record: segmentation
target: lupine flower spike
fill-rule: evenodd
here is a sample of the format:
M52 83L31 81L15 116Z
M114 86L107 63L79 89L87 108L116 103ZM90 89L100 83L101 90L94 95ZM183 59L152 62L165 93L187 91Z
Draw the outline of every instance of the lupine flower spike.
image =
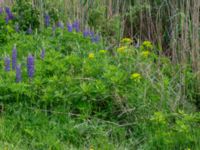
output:
M44 19L45 26L48 27L50 24L50 16L47 14L45 14Z
M3 12L3 9L4 8L0 7L0 16Z
M100 36L99 35L95 35L91 37L91 41L94 43L95 43L99 42L100 38Z
M79 32L80 30L80 25L78 21L76 21L72 24L73 30L74 28L76 32Z
M17 59L17 52L16 45L14 45L12 52L12 70L15 70L16 69Z
M83 32L83 36L86 37L90 36L90 31L87 27Z
M59 28L63 29L64 27L63 22L61 21L59 21L57 25Z
M21 74L21 65L17 65L16 68L16 81L17 83L21 82L22 79Z
M29 78L33 78L34 76L35 69L34 66L34 58L30 53L27 58L27 68L28 76Z
M45 49L43 48L41 52L41 59L43 60L45 56Z
M73 27L71 23L68 22L67 24L67 28L68 32L72 32L73 31Z
M5 71L8 72L10 71L10 58L9 57L5 57L4 59Z
M5 11L8 15L9 13L10 15L11 11L9 7L5 7Z
M95 35L94 31L90 31L90 37L96 36Z
M5 11L7 15L6 17L8 20L12 20L14 17L9 7L7 7L6 6Z
M6 15L5 20L6 24L10 23L9 22L9 17L7 16Z

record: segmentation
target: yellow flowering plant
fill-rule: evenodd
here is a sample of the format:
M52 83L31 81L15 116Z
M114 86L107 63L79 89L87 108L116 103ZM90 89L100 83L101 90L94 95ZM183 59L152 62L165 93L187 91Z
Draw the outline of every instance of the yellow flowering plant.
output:
M117 51L119 53L124 53L126 51L127 47L128 46L122 46L118 48Z
M133 75L132 73L130 78L135 81L140 81L141 79L141 74L137 73L133 73Z
M150 55L150 51L146 50L147 51L143 51L142 50L141 55L146 58Z
M90 59L94 59L95 55L94 57L94 53L89 53L88 58Z
M121 43L127 44L131 44L132 43L132 39L130 38L123 38L121 41Z
M152 50L153 48L153 44L149 41L144 41L141 46L141 49L147 51L148 50Z
M101 54L103 54L107 53L107 50L99 50L100 55Z

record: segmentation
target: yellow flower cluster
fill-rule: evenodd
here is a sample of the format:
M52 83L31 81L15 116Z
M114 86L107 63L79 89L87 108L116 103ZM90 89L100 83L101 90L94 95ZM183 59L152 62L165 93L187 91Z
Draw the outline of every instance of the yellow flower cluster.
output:
M124 53L127 48L126 46L122 46L118 48L117 51L119 53Z
M128 38L123 38L121 41L121 43L125 43L128 44L132 43L132 39Z
M150 51L146 50L146 51L141 52L141 55L146 58L150 55Z
M89 53L88 58L90 59L94 59L94 53Z
M142 45L143 49L148 50L154 49L153 48L153 44L149 41L144 41Z
M131 79L137 81L139 81L141 79L141 75L138 73L134 73L131 75Z
M89 150L94 150L93 146L91 146Z
M103 54L107 53L107 50L99 50L100 55L101 54Z

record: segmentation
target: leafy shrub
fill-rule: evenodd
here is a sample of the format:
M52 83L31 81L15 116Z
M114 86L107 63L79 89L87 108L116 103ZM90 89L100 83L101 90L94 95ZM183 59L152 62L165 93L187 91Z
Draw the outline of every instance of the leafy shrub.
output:
M12 32L13 34L14 30L12 26L12 20L8 22L8 23L7 25L5 20L6 16L5 13L1 13L0 16L0 33L1 31L0 38L0 42L1 44L6 43L12 36Z
M151 119L150 118L150 123L148 131L152 133L148 134L150 135L149 141L146 148L149 149L163 149L161 148L170 149L198 149L200 143L199 142L196 138L196 137L200 132L199 127L198 129L200 117L199 113L193 114L187 114L183 111L179 111L176 113L174 113L170 115L169 114L165 114L162 112L155 112Z
M28 0L16 0L16 2L14 6L13 5L13 10L15 13L15 20L18 24L20 28L20 30L26 31L31 27L32 29L39 28L39 11L36 7L35 8L32 4L30 0L26 1Z

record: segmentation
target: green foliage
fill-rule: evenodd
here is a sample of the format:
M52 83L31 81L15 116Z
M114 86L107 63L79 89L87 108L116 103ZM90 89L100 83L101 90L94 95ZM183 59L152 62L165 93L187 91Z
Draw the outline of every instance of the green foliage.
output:
M105 13L105 7L101 7L103 8L96 9L92 9L90 10L89 15L88 24L92 27L98 30L103 36L104 37L109 39L110 40L116 39L116 37L118 41L120 37L120 17L116 15L111 18L106 18Z
M22 33L12 33L12 40L2 44L0 48L1 53L0 66L0 100L4 109L0 114L0 148L12 148L16 145L17 149L66 149L70 147L77 149L88 149L91 147L102 149L128 149L132 148L139 149L174 149L199 148L198 138L200 134L199 127L199 113L195 112L195 107L190 103L196 99L193 96L193 89L184 91L187 104L183 103L182 99L183 93L180 88L180 84L186 88L192 86L196 81L189 69L184 69L178 65L172 64L168 58L159 56L154 52L154 47L151 42L145 41L138 49L131 45L131 39L123 39L119 48L113 50L113 54L106 50L101 49L105 46L101 43L91 43L90 38L84 38L81 33L70 32L57 28L53 34L51 29L47 28L39 34L29 35ZM15 71L4 72L4 55L11 56L11 51L14 44L17 44L18 58L18 64L22 64L22 82L18 83L15 82ZM35 58L35 75L33 79L27 78L26 58L29 53L33 54ZM46 50L45 57L41 60L40 55L43 46ZM188 84L183 85L183 74Z
M14 31L14 29L12 27L12 23L10 20L8 24L6 24L5 19L5 14L0 14L0 34L1 32L0 37L0 43L2 44L7 42L7 41L11 39L12 35L12 34Z
M200 119L199 113L195 114L187 114L184 112L179 110L177 113L174 113L170 115L168 114L164 114L161 112L155 112L155 113L150 120L149 130L148 131L152 132L148 135L150 135L149 141L146 146L146 149L155 149L153 148L159 149L163 149L161 148L168 149L198 149L200 144L199 140L196 139L196 136L200 133L198 121L199 123Z
M35 7L32 5L32 1L28 0L29 1L25 0L16 0L15 4L13 8L13 10L15 14L15 22L17 22L20 28L20 30L24 31L28 31L26 30L31 26L32 29L39 28L39 22L40 24L39 17L39 10Z

